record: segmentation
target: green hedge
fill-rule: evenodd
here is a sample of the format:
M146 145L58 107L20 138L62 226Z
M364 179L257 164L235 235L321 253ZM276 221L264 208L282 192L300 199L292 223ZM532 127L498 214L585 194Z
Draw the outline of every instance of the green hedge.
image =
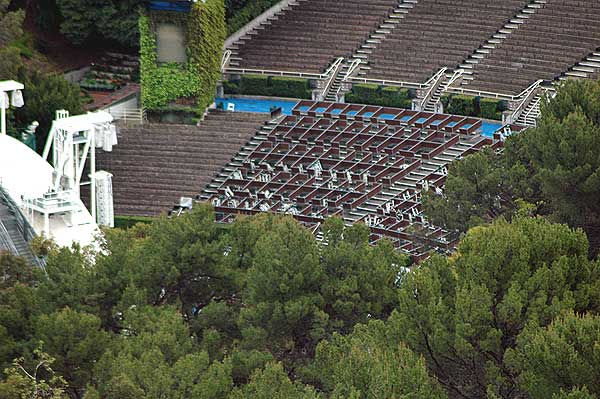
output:
M142 88L141 98L143 106L148 109L154 109L162 107L179 98L196 98L198 106L198 111L201 112L214 101L217 83L221 75L220 66L222 55L222 49L226 34L224 5L223 0L206 0L208 1L194 3L188 16L171 13L163 13L141 14L139 19L140 41L140 80ZM163 20L185 26L187 33L187 43L188 61L185 65L176 62L159 64L157 60L156 36L154 32L154 19Z
M139 223L148 224L152 223L155 219L150 217L134 216L114 216L114 228L120 228L125 229L130 228Z
M388 87L369 84L357 84L353 86L352 91L345 96L345 100L350 103L355 103L393 107L410 109L412 104L412 99L414 99L416 94L414 90L395 87Z
M312 92L308 80L299 78L277 77L270 77L263 75L249 75L242 75L239 80L229 81L223 82L224 90L225 94L234 94L253 95L270 96L303 99L312 99Z
M156 108L147 111L147 117L150 123L155 123L187 124L195 124L197 120L196 116L197 114L194 108L187 106L174 105L176 106L168 106Z
M507 109L507 105L505 101L494 99L485 98L454 94L450 94L448 95L444 95L441 100L444 106L444 112L450 114L469 116L479 117L487 119L502 120L502 112Z

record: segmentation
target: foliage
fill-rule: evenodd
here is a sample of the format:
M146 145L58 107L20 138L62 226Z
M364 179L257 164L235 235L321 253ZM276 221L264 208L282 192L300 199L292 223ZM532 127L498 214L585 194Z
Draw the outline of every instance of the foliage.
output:
M382 399L402 397L429 398L447 398L441 387L428 375L424 360L390 335L384 323L379 320L375 320L366 325L357 325L353 333L346 336L335 334L330 341L324 341L319 344L316 355L316 362L323 385L333 398L343 398L358 397L368 399Z
M444 112L450 114L479 117L489 119L502 120L502 112L507 109L507 105L505 101L464 95L452 94L442 96L441 101L444 106Z
M503 156L488 148L466 157L451 164L445 185L443 194L439 194L433 187L423 193L422 205L425 212L435 224L454 230L465 232L471 227L492 221L501 215L510 218L519 209L519 205L513 198L529 199L531 189L526 182L528 175L520 163L513 166L505 165Z
M109 341L109 334L101 330L101 321L97 316L79 312L66 308L61 311L39 317L36 324L36 337L45 344L44 349L55 358L54 369L65 378L73 395L79 398L94 374L93 367L104 351Z
M521 333L526 329L542 328L549 325L554 318L567 311L583 312L597 311L600 301L598 288L600 273L599 264L587 260L587 241L582 231L574 231L563 225L554 225L541 218L517 218L510 224L501 220L492 225L472 228L459 245L457 254L450 258L433 257L407 276L400 289L400 305L389 321L398 338L404 340L412 350L424 356L429 367L446 390L466 398L480 398L490 394L505 398L519 397L514 372L505 361L506 353L515 347Z
M600 158L595 150L600 144L600 126L596 122L600 117L600 109L596 97L600 91L598 82L583 81L568 81L559 88L557 96L542 106L542 116L537 128L530 128L506 140L504 152L499 156L489 156L485 154L472 155L451 167L444 199L436 198L426 203L425 208L433 218L455 228L463 230L477 222L472 217L487 220L503 215L509 217L519 207L518 201L523 200L534 205L535 212L574 227L582 227L587 233L591 243L590 248L592 254L597 253L600 247ZM495 198L499 200L496 207L489 203ZM455 215L467 216L461 222Z
M45 144L48 132L55 117L54 112L62 109L66 110L75 115L83 112L82 108L79 88L65 80L61 75L48 75L35 70L29 70L23 66L19 70L16 77L17 80L24 84L25 88L23 94L25 105L21 108L15 110L15 123L19 126L24 128L34 121L38 121L39 125L36 131L36 142L37 148L40 152Z
M594 315L579 316L572 313L561 316L545 329L527 329L518 337L516 349L507 352L507 363L520 374L519 381L524 390L533 398L547 398L574 387L587 389L590 394L600 395L600 382L597 377L600 369L600 355L597 350L600 342L600 317Z
M54 358L44 352L39 348L34 351L34 357L32 367L28 370L26 363L24 358L19 358L14 360L12 367L5 370L6 379L0 382L0 398L5 399L66 399L69 397L66 393L67 384L61 376L56 374L52 368L54 362Z
M394 87L379 86L371 84L356 84L352 86L352 91L345 96L346 101L352 103L357 103L393 107L410 109L412 105L412 101L415 97L415 92L411 89L405 89Z
M140 41L140 76L142 88L142 102L145 108L152 109L162 107L179 98L196 98L198 110L201 114L214 100L217 82L221 75L220 65L225 34L224 11L222 0L209 0L207 1L194 3L187 21L184 17L177 18L173 21L186 27L188 40L187 41L188 61L185 65L173 62L158 64L156 48L156 38L153 29L153 18L164 18L159 14L141 15L139 19Z
M275 5L280 0L226 0L226 9L227 29L229 36L243 27L261 14L269 8Z
M6 46L10 43L22 37L23 33L22 24L26 15L23 10L12 11L8 11L8 8L11 2L10 0L0 0L0 49ZM0 75L0 80L2 80L2 75Z
M203 2L193 3L188 25L190 41L188 45L190 56L190 63L194 64L199 76L198 105L202 111L214 101L217 83L221 77L221 70L222 50L226 37L225 12L223 0L207 0Z
M122 45L130 47L136 47L138 43L137 19L138 11L142 4L142 0L60 0L56 0L58 9L62 17L60 30L73 44L80 45L101 35L103 38L113 40Z
M306 99L312 99L312 92L309 83L306 79L282 77L270 77L263 75L244 74L237 80L231 80L223 82L225 93L230 94L257 95Z
M139 223L148 224L152 222L153 218L148 217L128 216L115 216L114 220L115 228L119 228L124 229L132 227Z
M293 383L286 374L281 364L270 363L262 370L258 370L254 373L250 382L241 388L234 390L229 397L231 399L316 399L320 397L313 389L298 383Z
M156 38L152 30L151 18L143 13L139 19L140 43L140 80L142 88L141 97L141 102L145 108L152 109L166 105L170 102L178 98L187 97L193 97L197 95L200 82L196 74L195 66L190 63L183 65L176 63L170 63L158 64L156 48Z

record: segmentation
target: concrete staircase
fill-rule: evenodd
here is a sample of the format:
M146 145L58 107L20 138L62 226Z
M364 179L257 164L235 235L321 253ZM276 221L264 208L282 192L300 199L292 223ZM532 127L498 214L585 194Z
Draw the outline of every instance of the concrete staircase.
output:
M534 96L530 102L525 108L515 123L525 126L533 127L537 126L537 120L541 115L540 111L540 107L542 99L545 94L544 90L540 92Z
M23 257L33 264L37 263L29 247L29 243L27 242L15 212L19 212L19 209L12 209L11 205L4 201L0 195L0 251L7 250L17 256L21 256Z
M459 67L465 70L462 82L463 85L468 85L474 78L474 67L484 59L500 44L517 29L535 15L537 11L545 6L548 0L532 0L507 23L486 41L467 58Z
M597 51L593 52L584 59L572 67L558 78L561 80L566 80L572 78L590 78L597 77L600 72L600 47Z
M353 56L354 59L360 59L363 63L358 72L359 75L364 75L369 68L368 65L368 60L369 56L373 51L386 37L390 32L398 27L401 21L418 2L420 0L399 0L398 5L390 13L386 19L355 52Z

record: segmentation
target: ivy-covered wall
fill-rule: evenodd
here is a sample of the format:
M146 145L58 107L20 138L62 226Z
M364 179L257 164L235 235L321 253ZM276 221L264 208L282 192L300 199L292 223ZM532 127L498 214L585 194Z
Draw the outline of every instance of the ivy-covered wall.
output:
M183 98L195 100L199 114L214 101L216 85L220 77L220 65L222 57L222 49L226 35L225 12L223 0L206 0L206 2L197 2L193 4L189 14L161 12L143 13L139 19L140 41L140 80L142 88L141 96L142 104L147 109L155 109L169 105L173 101ZM155 24L159 22L168 22L182 26L187 33L186 38L186 44L188 60L187 64L173 63L158 63L157 56L157 46Z

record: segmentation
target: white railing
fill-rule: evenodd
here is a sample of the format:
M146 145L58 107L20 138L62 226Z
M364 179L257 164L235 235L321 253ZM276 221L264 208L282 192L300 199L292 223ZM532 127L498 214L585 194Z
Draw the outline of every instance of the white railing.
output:
M339 57L328 69L325 73L330 76L328 77L322 92L321 95L321 100L324 100L328 93L339 71L339 70L343 63L344 59L343 57Z
M387 86L392 86L405 88L424 89L428 87L425 84L421 83L402 81L387 80L356 77L352 77L348 79L348 80L354 83L377 84Z
M444 67L438 71L435 75L426 82L429 86L429 88L422 100L420 104L421 110L424 110L428 103L439 86L443 84L444 79L447 68Z
M535 82L522 92L519 94L522 98L519 104L515 110L511 114L509 118L509 123L512 123L518 120L520 116L526 108L530 103L533 98L537 95L539 87L544 80L539 80Z
M221 72L224 72L226 67L228 64L232 54L231 50L226 50L223 54L221 64Z
M139 109L123 109L109 110L109 112L113 117L115 121L121 121L126 123L130 122L142 124L146 121L146 110L143 108Z
M327 77L325 74L308 73L296 71L287 71L269 70L257 69L229 67L223 72L231 74L255 74L271 76L295 77L311 79L323 79Z
M362 63L362 59L354 59L349 66L341 82L345 82L349 80L354 72L358 69Z
M339 57L333 62L325 72L322 77L328 77L336 75L334 73L344 61L344 57Z

